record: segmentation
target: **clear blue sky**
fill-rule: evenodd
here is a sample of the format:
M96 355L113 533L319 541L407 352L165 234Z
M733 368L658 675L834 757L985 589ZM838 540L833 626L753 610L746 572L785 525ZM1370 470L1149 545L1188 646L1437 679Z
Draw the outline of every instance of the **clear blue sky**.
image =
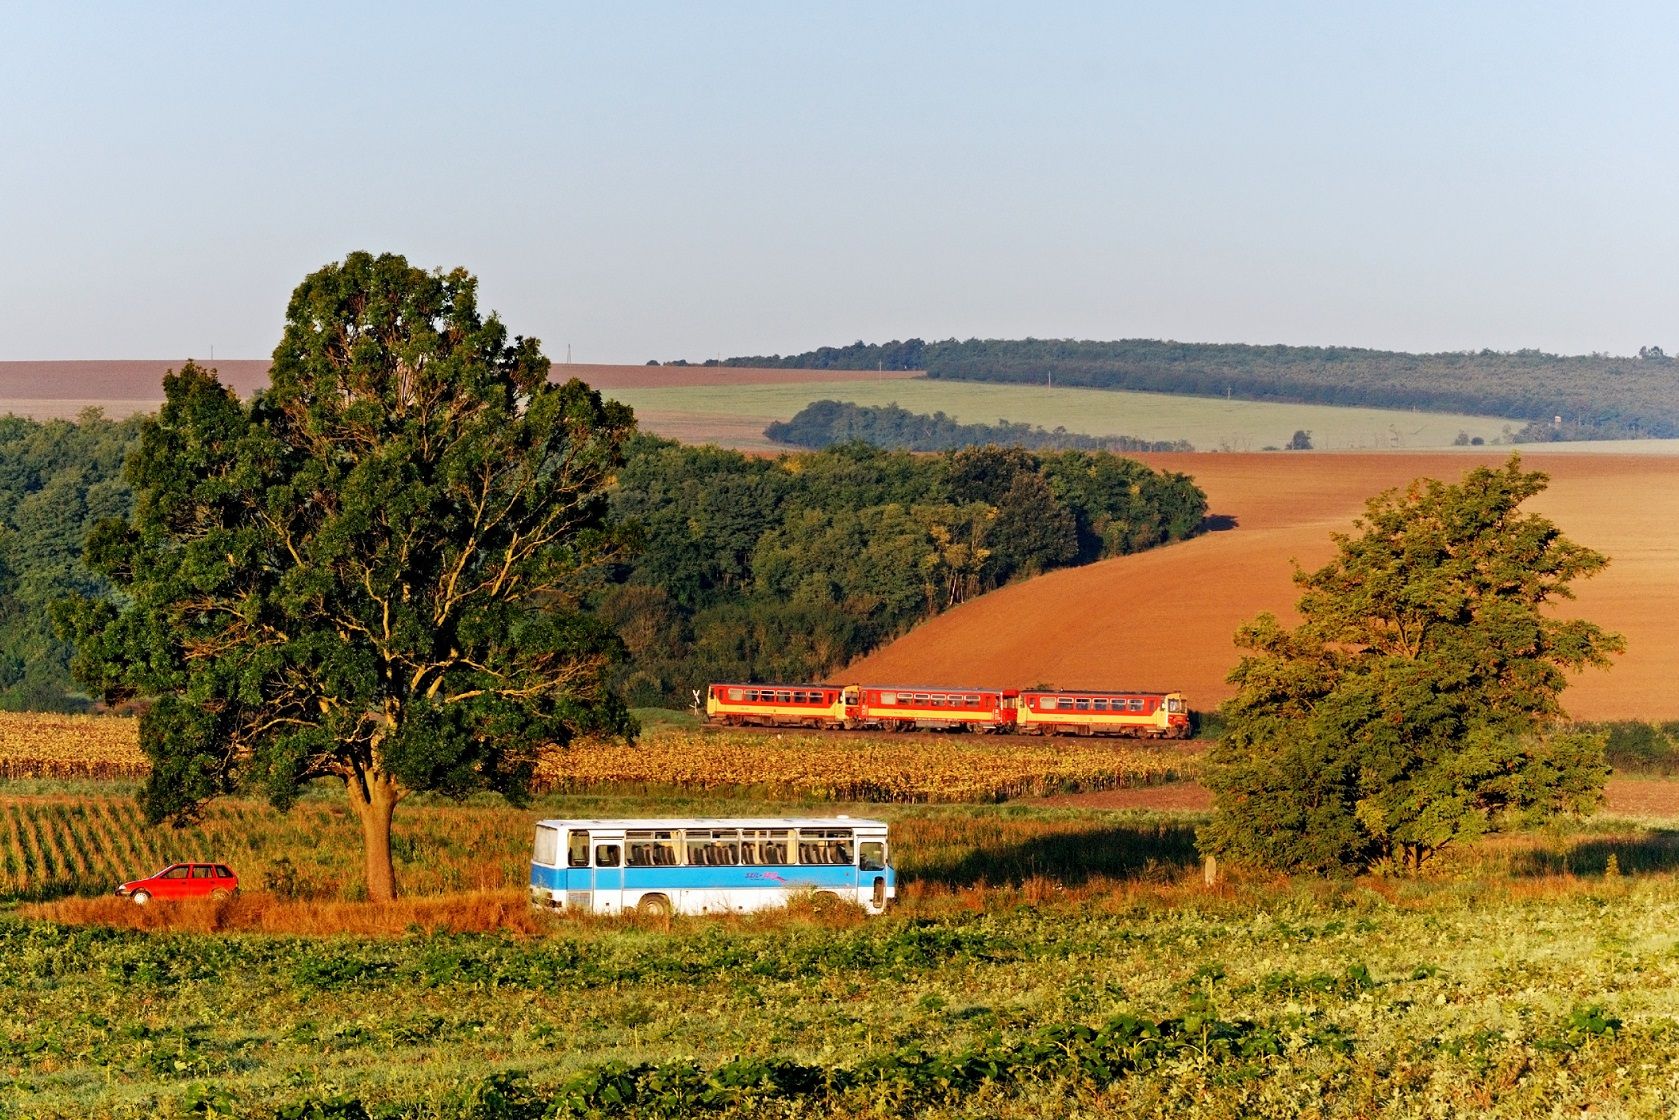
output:
M1137 337L1439 349L1536 347L1570 353L1678 346L1679 184L1679 10L1670 5L884 4L267 5L0 4L0 359L266 357L277 338L288 292L309 271L354 249L402 252L418 265L468 267L512 331L539 336L555 360L620 361L777 352L892 337Z

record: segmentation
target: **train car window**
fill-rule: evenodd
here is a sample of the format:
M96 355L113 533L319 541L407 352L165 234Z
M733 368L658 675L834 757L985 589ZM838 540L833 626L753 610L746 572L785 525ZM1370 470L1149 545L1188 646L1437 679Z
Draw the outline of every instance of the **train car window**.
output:
M1057 703L1057 707L1061 710L1073 710L1074 706L1073 698L1067 697L1059 697Z
M745 695L746 702L756 702L758 699L758 694L756 690L746 690Z
M913 702L916 704L926 706L929 701L928 694L915 693Z
M1132 711L1143 711L1143 701L1139 698L1133 698L1128 700L1128 708Z
M964 698L965 707L976 709L980 708L980 697L976 695L969 695Z
M777 702L785 704L791 702L791 693L787 691L782 691L777 693Z
M736 688L731 688L727 690L727 697L730 702L740 702L743 698L743 690Z
M1090 699L1081 697L1076 699L1075 704L1076 709L1080 711L1086 711L1090 710Z
M885 705L896 705L898 702L898 693L889 691L883 691L878 694L878 703Z
M1092 701L1093 711L1104 712L1108 710L1108 701L1104 698L1096 698Z

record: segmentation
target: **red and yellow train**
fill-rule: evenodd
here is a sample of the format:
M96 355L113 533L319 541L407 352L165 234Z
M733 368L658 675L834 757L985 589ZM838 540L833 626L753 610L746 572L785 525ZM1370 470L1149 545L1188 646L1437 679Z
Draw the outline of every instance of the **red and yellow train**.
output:
M1119 736L1182 739L1191 736L1189 712L1182 693L859 685L717 683L708 688L705 708L709 722L730 726L801 727L833 729L944 730L965 732Z

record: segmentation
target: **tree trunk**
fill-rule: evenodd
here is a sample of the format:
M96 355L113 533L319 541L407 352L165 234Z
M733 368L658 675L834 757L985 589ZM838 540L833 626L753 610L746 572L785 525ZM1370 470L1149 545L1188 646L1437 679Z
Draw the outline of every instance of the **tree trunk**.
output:
M364 771L350 777L346 783L352 805L361 821L364 841L364 874L368 901L381 902L394 901L397 894L391 845L391 827L395 807L401 796L401 790L393 777L377 771Z

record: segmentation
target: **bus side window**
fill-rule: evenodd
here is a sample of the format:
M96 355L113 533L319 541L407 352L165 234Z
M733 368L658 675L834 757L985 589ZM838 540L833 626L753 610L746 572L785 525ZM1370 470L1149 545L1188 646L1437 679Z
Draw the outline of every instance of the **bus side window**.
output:
M613 843L609 844L603 843L595 847L595 866L602 868L611 868L619 866L621 849L619 844Z
M589 863L589 833L585 831L574 831L568 834L568 867L587 867Z
M533 857L533 862L551 866L556 865L558 856L559 829L539 825L536 830Z
M886 869L886 853L884 841L864 841L859 844L859 868L864 871L880 871Z
M632 831L626 833L627 857L627 867L673 866L677 864L676 847L673 833L665 830L653 831Z
M768 832L760 845L761 862L768 865L784 865L789 863L789 832L782 830Z

